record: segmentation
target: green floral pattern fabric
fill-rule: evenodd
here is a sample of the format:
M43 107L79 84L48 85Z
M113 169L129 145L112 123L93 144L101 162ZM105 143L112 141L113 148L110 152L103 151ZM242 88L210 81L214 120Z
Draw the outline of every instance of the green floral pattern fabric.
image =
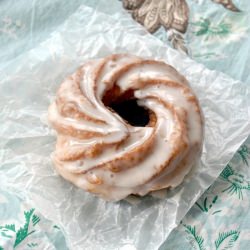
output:
M249 222L250 214L249 208L250 206L250 173L249 169L250 161L250 140L248 139L240 148L237 152L234 157L222 172L219 177L214 183L202 196L195 204L182 221L180 225L172 232L166 242L161 246L160 250L181 249L199 249L204 250L221 249L249 249L250 241L250 226Z
M187 54L195 60L204 64L209 68L221 71L236 79L250 83L249 69L248 67L250 60L249 54L250 44L249 29L250 17L249 13L250 9L249 3L241 0L216 0L212 1L198 0L180 0L176 1L156 0L122 0L123 6L137 22L141 23L147 30L169 45Z
M7 249L56 249L65 250L69 249L67 246L66 239L62 231L59 226L50 221L43 217L43 215L38 212L36 208L32 207L29 201L25 200L23 196L12 190L7 190L1 185L0 194L0 250Z

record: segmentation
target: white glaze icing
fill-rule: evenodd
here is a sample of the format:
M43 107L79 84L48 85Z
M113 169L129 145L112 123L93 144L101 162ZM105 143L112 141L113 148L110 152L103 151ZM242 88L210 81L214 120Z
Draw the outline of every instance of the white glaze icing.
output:
M153 190L157 190L168 187L174 187L180 184L185 176L190 170L194 162L200 156L203 134L203 128L202 117L198 102L184 77L179 74L174 68L162 62L147 60L129 55L113 55L107 58L91 61L85 64L75 73L64 81L58 90L56 101L49 107L49 120L58 133L58 140L55 153L53 155L55 166L61 175L83 189L97 194L107 200L120 200L131 194L144 195ZM135 98L138 99L138 104L143 106L152 111L156 117L156 122L150 127L133 127L126 122L117 114L105 106L102 100L106 92L115 87L119 87L120 94L132 89Z

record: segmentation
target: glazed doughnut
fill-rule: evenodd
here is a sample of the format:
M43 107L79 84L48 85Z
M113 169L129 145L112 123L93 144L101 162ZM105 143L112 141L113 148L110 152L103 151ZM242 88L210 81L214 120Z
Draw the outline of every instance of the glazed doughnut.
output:
M100 59L92 60L85 63L72 75L67 78L60 86L54 102L50 105L48 116L50 124L57 132L57 138L56 149L52 156L55 167L59 174L80 188L98 195L106 200L118 201L132 194L143 196L152 191L178 186L189 172L196 161L200 157L203 138L203 122L201 109L198 101L185 78L172 67L164 62L140 58L136 56L124 54L117 54ZM144 125L132 125L112 108L112 104L125 102L129 100L133 100L148 113L148 122ZM126 111L131 114L132 109Z

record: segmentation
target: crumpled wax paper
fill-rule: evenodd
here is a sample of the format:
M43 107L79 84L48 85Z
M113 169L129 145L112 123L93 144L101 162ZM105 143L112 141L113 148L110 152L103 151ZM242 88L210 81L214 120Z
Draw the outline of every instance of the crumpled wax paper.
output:
M221 73L209 70L185 56L166 46L156 38L147 33L138 25L132 22L130 18L122 13L116 13L116 18L104 14L82 5L76 13L71 16L60 29L38 47L22 55L0 72L1 113L0 118L0 150L1 164L0 171L1 185L11 190L17 190L27 197L44 216L57 222L64 231L69 249L157 249L202 193L216 178L248 135L250 130L249 119L249 89L241 83L232 79ZM54 97L56 90L64 78L71 73L89 58L96 58L105 56L112 53L131 53L139 56L163 60L172 65L187 78L198 97L205 116L205 136L202 157L198 167L194 171L180 186L173 190L166 191L164 199L149 196L142 198L138 204L131 204L124 201L114 203L106 202L73 186L55 173L50 158L50 153L54 150L55 138L55 133L47 126L45 118L49 104Z

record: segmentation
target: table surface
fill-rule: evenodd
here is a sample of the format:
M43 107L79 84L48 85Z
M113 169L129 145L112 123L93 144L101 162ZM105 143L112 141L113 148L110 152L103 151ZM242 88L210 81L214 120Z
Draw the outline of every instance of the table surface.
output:
M180 7L189 10L189 15L185 11L180 15L181 25L173 25L167 26L164 21L150 25L145 21L141 23L158 38L179 50L185 51L195 60L205 64L208 68L223 72L240 81L244 84L250 84L250 38L249 34L250 12L250 4L243 0L233 1L207 0L182 0L173 5L172 13L177 13ZM244 250L249 249L250 240L250 138L243 144L215 182L200 198L160 248L161 250L182 249L240 249ZM31 49L41 42L62 23L83 3L93 7L99 5L97 0L77 0L73 1L59 0L29 1L1 0L0 5L0 69L13 60L20 54ZM46 220L35 207L32 207L19 196L0 188L0 247L9 240L10 244L7 249L17 248L22 249L43 249L42 245L37 245L33 238L29 241L29 234L25 230L30 220L37 226L33 233L40 237L44 237L50 244L52 249L68 249L64 234L55 222ZM160 9L167 0L151 0L148 12L156 6ZM144 2L138 0L123 0L125 4ZM135 14L143 5L131 9ZM238 9L244 10L238 13ZM152 29L153 26L160 29Z

